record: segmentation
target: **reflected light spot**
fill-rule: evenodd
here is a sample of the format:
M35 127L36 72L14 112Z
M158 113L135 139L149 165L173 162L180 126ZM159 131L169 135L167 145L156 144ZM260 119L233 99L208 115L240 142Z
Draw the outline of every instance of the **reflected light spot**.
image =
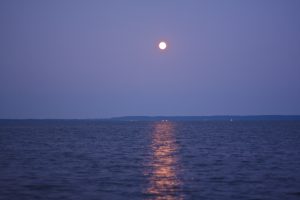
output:
M153 200L154 199L169 199L167 200L183 199L179 194L179 189L181 185L181 181L178 177L178 164L179 160L178 160L176 152L178 151L178 147L176 143L174 132L174 125L170 122L162 121L154 125L154 131L152 137L151 151L152 156L151 160L149 164L151 169L150 176L149 180L150 184L147 190L147 193L154 196Z

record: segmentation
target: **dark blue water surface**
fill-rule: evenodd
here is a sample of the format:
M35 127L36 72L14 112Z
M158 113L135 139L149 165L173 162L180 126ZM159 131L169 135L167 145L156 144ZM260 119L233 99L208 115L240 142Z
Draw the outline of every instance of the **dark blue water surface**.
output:
M5 121L1 120L0 125L0 199L20 199L24 200L45 199L80 199L84 200L95 199L237 199L300 199L300 121L271 121L223 122L219 121L211 122L171 122L167 121L149 122L106 122L94 120L70 120Z

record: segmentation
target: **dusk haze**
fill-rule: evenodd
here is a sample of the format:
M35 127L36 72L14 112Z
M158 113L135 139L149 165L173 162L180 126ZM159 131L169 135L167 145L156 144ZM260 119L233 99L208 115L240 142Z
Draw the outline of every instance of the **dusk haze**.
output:
M197 200L299 200L300 196L300 0L0 0L0 200Z
M296 115L300 114L300 11L300 4L299 0L233 1L75 1L15 1L1 0L0 5L0 50L1 54L0 65L0 118L101 118L138 115L248 115ZM160 41L166 41L168 48L163 51L157 47Z

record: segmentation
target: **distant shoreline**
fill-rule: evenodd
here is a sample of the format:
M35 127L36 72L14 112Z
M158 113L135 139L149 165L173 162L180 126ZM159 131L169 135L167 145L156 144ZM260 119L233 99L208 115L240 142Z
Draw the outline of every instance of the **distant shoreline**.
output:
M247 116L229 115L218 115L214 116L130 116L118 117L110 118L110 120L117 121L156 121L160 120L181 121L251 121L270 120L274 121L274 120L278 121L285 120L300 120L300 115L251 115Z
M12 119L6 118L0 119L0 121L31 121L35 120L37 121L48 120L55 121L59 120L66 121L78 121L80 120L85 121L89 120L90 121L160 121L164 120L175 121L292 121L296 120L296 121L300 120L300 115L214 115L212 116L125 116L121 117L101 118L94 118L71 119L47 118L38 119L40 118L32 119L28 118L28 119L17 119L10 118Z

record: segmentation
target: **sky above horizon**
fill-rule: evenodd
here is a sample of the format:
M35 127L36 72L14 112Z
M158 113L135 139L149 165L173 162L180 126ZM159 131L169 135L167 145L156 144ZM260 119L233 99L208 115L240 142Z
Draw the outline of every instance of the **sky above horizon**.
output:
M140 1L136 0L120 1L113 0L93 1L80 1L0 0L0 118L99 118L134 115L221 115L300 114L300 0L251 0L246 1L234 0L223 1L211 0L203 1L199 0L179 1L174 0L158 1ZM166 41L168 46L163 52L157 45L162 40Z

